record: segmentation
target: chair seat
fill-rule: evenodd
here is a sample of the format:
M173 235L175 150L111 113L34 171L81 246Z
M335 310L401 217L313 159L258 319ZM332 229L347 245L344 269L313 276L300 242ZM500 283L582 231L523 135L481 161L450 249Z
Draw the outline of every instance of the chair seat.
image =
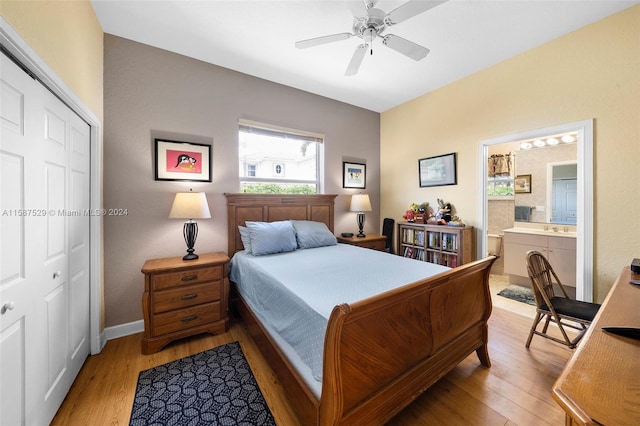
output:
M563 316L567 316L588 321L593 321L593 319L597 313L601 305L594 303L586 302L555 296L550 298L550 301L553 307L558 314ZM549 310L547 305L543 304L541 307L542 310Z

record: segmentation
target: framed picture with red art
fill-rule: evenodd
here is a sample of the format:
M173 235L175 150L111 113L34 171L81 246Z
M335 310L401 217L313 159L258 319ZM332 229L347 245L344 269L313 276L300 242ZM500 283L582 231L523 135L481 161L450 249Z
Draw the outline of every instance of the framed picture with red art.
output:
M180 181L193 181L212 182L211 163L211 145L159 139L155 139L155 180Z

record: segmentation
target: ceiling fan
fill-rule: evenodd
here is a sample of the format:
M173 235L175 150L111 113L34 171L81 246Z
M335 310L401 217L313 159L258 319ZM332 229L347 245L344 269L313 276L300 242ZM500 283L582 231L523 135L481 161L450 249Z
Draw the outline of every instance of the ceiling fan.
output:
M296 42L295 46L301 49L349 39L355 36L360 38L364 41L358 45L345 72L345 76L351 76L357 73L368 49L373 53L372 44L377 37L382 37L382 44L412 59L419 61L428 55L429 49L393 34L383 34L387 27L393 26L443 3L448 0L435 0L431 1L411 0L388 13L374 7L379 0L363 0L364 10L355 13L352 33L341 33L313 38Z

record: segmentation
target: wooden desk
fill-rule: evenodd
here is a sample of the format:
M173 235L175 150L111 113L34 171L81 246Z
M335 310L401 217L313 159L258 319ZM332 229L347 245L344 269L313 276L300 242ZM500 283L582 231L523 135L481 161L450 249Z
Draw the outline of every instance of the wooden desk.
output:
M640 287L629 284L629 279L639 279L640 276L632 274L629 267L625 267L607 296L597 316L573 355L552 388L552 396L566 412L566 425L640 425L640 341L629 338L613 335L601 330L601 326L627 326L640 327Z

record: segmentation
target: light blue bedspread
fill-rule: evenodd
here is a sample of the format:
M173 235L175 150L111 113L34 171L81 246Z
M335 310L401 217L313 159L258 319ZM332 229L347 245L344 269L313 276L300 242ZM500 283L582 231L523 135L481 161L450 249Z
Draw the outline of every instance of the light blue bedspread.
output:
M262 256L254 256L244 251L236 253L231 260L230 279L237 284L238 290L260 320L278 333L297 353L300 358L311 370L315 380L321 381L324 337L329 316L336 305L344 303L352 303L406 284L414 282L447 270L451 268L344 244Z

